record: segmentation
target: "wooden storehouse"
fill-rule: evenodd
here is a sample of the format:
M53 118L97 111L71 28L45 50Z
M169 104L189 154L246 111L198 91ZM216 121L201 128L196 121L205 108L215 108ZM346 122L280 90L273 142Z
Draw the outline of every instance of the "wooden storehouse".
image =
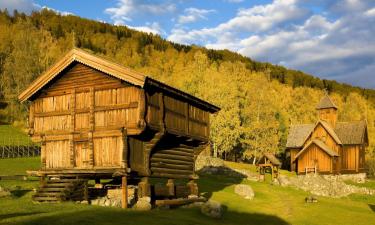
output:
M19 101L29 103L29 133L34 141L41 144L41 169L36 173L40 176L65 176L70 175L90 179L111 178L115 176L126 177L125 182L130 179L141 178L143 183L148 187L148 177L154 177L174 179L183 178L193 180L197 178L194 169L195 156L207 145L209 138L209 114L218 112L219 108L207 102L151 78L140 73L91 54L79 49L73 49L47 71L39 77L24 91L19 96ZM145 190L146 195L150 190Z
M279 173L279 169L281 165L281 163L274 154L267 152L261 156L256 164L257 168L258 166L259 174L259 180L265 180L265 173L268 172L271 174L272 179L277 178L278 178Z
M293 125L290 129L287 141L286 148L290 155L291 171L295 171L300 174L309 172L324 173L356 173L363 172L365 168L365 150L368 145L368 134L366 121L340 122L337 121L338 115L338 108L327 94L325 95L316 108L318 116L318 121L314 124Z

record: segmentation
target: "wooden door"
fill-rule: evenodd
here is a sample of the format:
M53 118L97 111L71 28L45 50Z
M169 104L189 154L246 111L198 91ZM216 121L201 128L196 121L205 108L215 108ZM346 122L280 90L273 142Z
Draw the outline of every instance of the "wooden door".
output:
M75 142L74 146L75 152L75 167L78 168L85 168L89 166L90 158L89 152L88 143L87 141L78 141L80 142Z

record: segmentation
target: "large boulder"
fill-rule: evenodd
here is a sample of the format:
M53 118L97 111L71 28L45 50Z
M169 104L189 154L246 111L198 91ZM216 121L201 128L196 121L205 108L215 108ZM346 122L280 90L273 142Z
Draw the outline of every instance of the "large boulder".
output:
M149 197L142 197L144 198L139 198L137 202L136 203L133 208L140 211L148 211L152 209L151 200Z
M223 208L219 202L215 201L209 200L201 206L201 213L207 216L218 219L222 217L223 213Z
M235 186L234 191L237 194L241 196L246 199L252 200L253 199L255 194L254 193L253 189L248 185L243 184L239 184Z
M196 160L195 163L195 170L198 171L206 167L224 167L224 162L222 159L211 157L212 156L199 155Z
M0 199L2 197L6 197L11 195L10 191L9 191L6 189L0 186Z

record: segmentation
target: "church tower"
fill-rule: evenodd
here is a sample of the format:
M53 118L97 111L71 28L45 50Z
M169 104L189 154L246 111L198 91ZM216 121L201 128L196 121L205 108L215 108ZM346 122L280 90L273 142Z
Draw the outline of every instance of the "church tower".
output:
M319 120L322 120L327 122L334 128L335 128L337 120L337 106L336 106L328 95L329 94L325 94L325 95L321 100L317 106L316 108L317 110Z

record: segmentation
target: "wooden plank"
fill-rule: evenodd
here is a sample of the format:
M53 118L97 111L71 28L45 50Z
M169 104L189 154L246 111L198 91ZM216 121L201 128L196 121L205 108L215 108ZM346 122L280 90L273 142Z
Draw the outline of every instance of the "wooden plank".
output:
M191 175L193 172L190 170L175 169L163 168L155 167L151 167L151 171L156 173L161 173L176 174L187 175Z
M95 112L106 111L114 110L127 109L137 108L138 106L138 102L132 102L128 104L122 104L106 106L96 106L94 110ZM70 115L71 113L71 111L53 111L51 112L43 112L35 113L35 117L48 117L57 116ZM82 113L90 113L90 108L84 108L82 109L76 109L76 112L77 114Z
M161 157L153 157L155 156L151 157L151 163L158 163L160 162L173 164L188 165L193 165L193 162L192 161L178 160L172 159L168 159Z
M156 172L152 173L151 177L166 178L183 179L196 179L199 177L192 175L179 174L163 173Z
M190 204L196 202L206 202L207 200L205 198L201 197L199 198L192 198L174 199L156 200L155 203L156 206L174 206Z
M154 153L155 154L159 153L166 154L179 155L184 156L193 157L193 154L191 152L189 153L182 151L171 149L165 149L167 150L162 149L164 150L159 150Z
M193 161L193 157L188 156L184 156L176 155L166 154L157 152L153 154L152 155L151 157L163 158L168 159L176 160Z
M193 170L193 165L183 165L173 164L169 164L161 162L151 162L151 167L165 168L170 169L178 169L189 170Z

